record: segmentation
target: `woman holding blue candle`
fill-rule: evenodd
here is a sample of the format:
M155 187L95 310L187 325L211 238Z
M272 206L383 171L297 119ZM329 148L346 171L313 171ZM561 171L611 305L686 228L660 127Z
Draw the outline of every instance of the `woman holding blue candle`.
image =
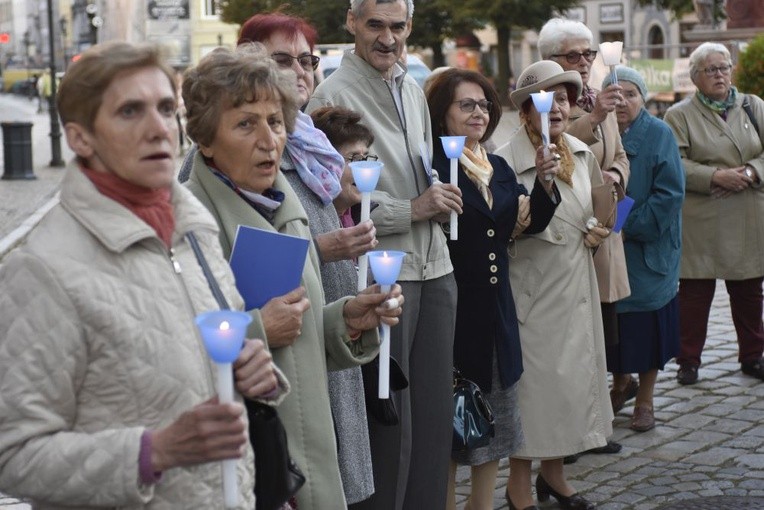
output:
M547 228L540 233L525 233L516 240L508 275L514 288L524 371L517 389L520 417L526 443L511 456L507 498L511 509L534 509L531 487L531 466L534 459L541 460L541 469L535 483L539 502L545 502L551 495L566 510L589 510L595 506L575 490L565 478L563 457L604 445L612 432L613 415L608 396L603 330L593 252L610 233L602 226L586 227L593 214L591 187L603 182L596 159L584 143L566 133L570 112L582 89L581 75L575 71L566 71L556 62L544 60L533 64L523 71L510 98L520 110L522 126L496 154L503 156L515 171L519 182L530 187L536 180L540 169L552 158L558 161L559 167L554 178L561 200ZM549 117L550 156L543 158L541 117L529 95L542 91L555 93Z
M540 178L531 183L532 192L529 201L526 187L518 183L515 174L502 157L486 153L481 144L491 136L501 117L501 106L495 90L483 76L473 71L450 69L438 74L428 89L427 96L434 136L465 136L465 144L459 159L458 185L462 192L463 212L459 217L459 238L448 242L458 288L458 301L453 363L465 377L477 383L486 394L495 414L495 436L487 446L464 452L453 452L450 476L449 509L455 508L454 481L457 463L471 465L472 487L467 506L470 510L493 509L493 496L499 460L515 453L523 442L517 400L516 384L523 371L517 320L508 274L509 261L508 252L514 240L521 232L534 233L544 231L560 201L554 180L543 179L546 174L554 178L559 166L553 156L544 157L541 153L537 173ZM442 144L435 143L433 167L438 170L442 180L450 183L449 164Z
M242 397L277 404L286 388L261 340L246 340L233 366L236 402L219 402L214 365L205 352L194 319L200 313L219 308L187 236L193 234L226 299L235 308L244 306L216 237L218 228L209 214L174 178L178 135L176 118L177 94L172 70L161 60L159 47L114 42L89 48L69 68L58 92L58 106L68 143L76 155L63 176L60 201L31 233L23 246L11 252L0 267L0 431L0 492L29 500L34 508L130 508L134 509L221 508L224 500L220 460L235 461L238 474L238 510L254 509L254 458L249 444Z
M188 116L187 133L199 146L188 183L189 188L212 213L221 228L220 239L225 255L229 254L240 224L311 240L310 220L297 194L279 167L288 133L294 131L299 102L295 89L293 74L279 69L260 44L247 44L233 50L219 48L204 57L196 67L186 72L183 94ZM327 371L353 367L372 360L377 354L379 339L377 328L382 322L392 325L397 323L403 301L400 286L394 286L390 294L381 293L378 286L373 286L353 297L348 296L326 303L320 262L315 246L312 242L298 291L304 295L309 306L296 310L299 326L288 344L278 347L271 345L274 360L284 371L292 384L292 392L279 408L289 440L289 447L295 461L306 476L306 483L295 496L300 510L343 508L347 505L338 466L337 448L329 399ZM252 309L253 328L267 340L269 334L262 310ZM393 307L382 304L390 297L398 297Z

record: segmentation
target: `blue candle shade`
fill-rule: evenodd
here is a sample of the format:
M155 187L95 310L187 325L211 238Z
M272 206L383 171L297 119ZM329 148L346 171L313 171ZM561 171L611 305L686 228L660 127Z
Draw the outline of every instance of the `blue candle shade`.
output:
M379 161L360 161L356 162L350 162L349 165L351 169L355 184L359 191L363 193L369 193L375 190L379 179L383 163Z
M401 267L405 252L397 251L368 251L369 262L375 279L380 285L390 285L394 284L398 277Z
M440 137L444 151L447 157L452 159L460 157L462 153L466 138L465 136L442 136Z
M216 363L231 363L236 360L242 348L248 324L252 321L251 316L244 312L229 310L218 310L203 313L198 315L195 320L209 355Z
M550 112L554 95L554 91L548 92L541 90L540 92L530 94L535 108L539 113Z

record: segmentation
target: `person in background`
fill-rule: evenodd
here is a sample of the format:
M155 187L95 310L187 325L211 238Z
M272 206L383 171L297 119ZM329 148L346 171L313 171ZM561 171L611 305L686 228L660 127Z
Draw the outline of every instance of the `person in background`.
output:
M593 37L588 27L581 22L555 18L548 21L539 32L538 46L541 58L556 61L564 70L580 72L584 90L570 111L570 122L567 132L586 143L597 159L605 183L614 182L621 197L629 179L629 162L622 145L614 112L616 105L622 101L621 86L613 84L599 92L589 84L592 64L598 52L592 49ZM619 342L616 303L630 294L629 284L622 238L619 232L612 232L595 253L594 260L597 276L606 345L615 345ZM611 398L614 413L618 412L626 401L634 398L638 389L638 382L629 375L625 388L612 387ZM609 440L606 446L584 453L618 453L622 447L619 443ZM575 462L576 457L568 457L566 462Z
M761 219L764 208L764 196L761 185L764 172L764 101L755 95L742 93L731 83L732 63L729 52L723 44L703 42L690 56L690 76L697 89L695 94L670 108L663 119L673 130L681 154L686 180L686 194L682 215L682 247L679 295L681 337L677 377L679 383L684 385L697 383L702 351L706 340L708 319L717 279L725 280L739 346L739 360L743 374L764 380L764 326L762 322L762 281L764 277L764 223Z
M681 210L684 197L684 174L678 149L671 129L662 121L650 115L644 107L647 87L641 74L632 68L617 66L616 74L624 99L615 109L624 148L629 158L631 173L627 193L635 202L623 226L625 252L632 295L618 302L619 344L606 346L608 370L613 373L613 388L622 394L632 373L639 373L639 386L630 427L640 433L654 428L653 396L658 370L662 370L666 362L676 356L679 346L679 308L677 296L681 247ZM601 86L604 90L611 84L612 75L608 75Z
M406 251L399 281L408 300L400 326L392 330L391 355L399 361L410 388L392 396L399 414L399 425L389 426L369 422L376 493L358 508L387 510L445 508L453 411L453 342L456 307L456 286L445 237L439 223L448 220L451 210L461 213L461 191L453 184L430 185L432 177L421 160L433 151L429 112L422 90L399 63L412 27L414 0L352 0L346 16L346 27L355 39L354 51L345 53L338 69L318 86L307 107L309 112L324 106L341 106L363 113L365 122L375 135L371 150L385 165L372 200L380 204L371 214L379 241L379 249Z
M574 71L566 71L556 62L545 60L532 64L522 72L510 99L520 111L521 127L496 154L505 158L517 174L519 183L529 187L533 186L539 173L547 174L556 167L555 185L561 198L548 227L540 233L522 235L516 239L514 257L509 266L509 276L514 292L524 372L517 385L520 416L525 442L511 457L507 497L510 509L534 510L531 488L532 459L541 459L541 468L535 483L538 500L543 503L552 495L565 510L589 510L596 507L572 487L565 477L563 458L592 448L604 446L612 431L613 414L608 398L604 337L593 253L611 232L600 224L588 228L593 212L591 187L602 183L602 176L595 157L584 143L567 133L570 112L582 89L581 75ZM554 93L549 119L550 146L544 148L541 141L541 118L529 96L542 90Z
M516 237L522 233L535 234L546 229L560 199L553 178L560 166L553 160L537 168L538 179L534 180L530 198L525 186L518 184L515 174L502 157L487 153L482 145L492 134L500 120L502 112L498 95L486 78L474 71L450 69L441 73L430 85L427 94L434 136L465 136L458 183L463 195L463 213L459 218L459 238L448 242L458 289L456 332L454 342L454 365L464 377L477 383L486 396L494 414L495 435L487 446L472 450L453 452L450 472L448 509L456 509L455 482L457 463L471 465L471 492L465 508L472 510L492 510L499 460L514 455L523 443L517 397L517 383L522 373L522 358L516 313L508 274L510 261L508 254ZM443 182L450 182L449 163L441 143L434 148L433 167L440 169Z
M221 242L225 254L229 255L240 224L311 240L310 222L297 194L280 168L288 133L294 131L299 101L294 85L294 73L279 68L260 43L246 43L233 51L218 47L185 74L183 94L187 110L187 132L199 146L187 186L211 212L221 227ZM291 291L307 301L307 306L292 306L282 297L273 298L260 309L251 310L254 329L267 340L276 361L292 383L292 392L279 407L294 459L306 476L306 483L295 496L299 510L342 508L346 506L340 475L328 390L327 371L348 368L370 361L377 355L379 338L377 330L382 321L391 325L397 324L403 300L399 285L385 296L375 284L359 294L325 303L319 257L311 242L299 289Z
M214 381L215 366L207 355L194 322L196 314L219 308L186 236L193 233L227 300L237 309L244 305L219 246L217 226L208 212L174 178L178 131L175 118L177 100L172 71L161 59L158 47L112 42L90 48L67 70L58 95L58 106L68 144L76 154L63 179L60 201L31 233L25 245L13 251L0 267L0 322L4 325L0 340L0 489L4 493L29 499L35 508L219 508L223 495L221 459L237 459L240 509L255 508L253 461L241 399L277 403L288 388L261 340L246 340L234 367L236 403L218 403Z

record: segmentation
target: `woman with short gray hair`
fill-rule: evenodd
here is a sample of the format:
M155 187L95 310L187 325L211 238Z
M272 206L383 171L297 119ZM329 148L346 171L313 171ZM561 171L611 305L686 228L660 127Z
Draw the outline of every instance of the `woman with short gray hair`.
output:
M762 322L762 282L764 278L764 223L760 219L764 211L764 196L761 185L764 174L764 101L755 95L741 93L731 83L733 66L727 48L718 43L703 43L690 56L691 79L698 89L694 95L669 109L664 118L673 130L678 144L686 176L686 194L683 210L682 250L679 294L680 316L680 346L677 379L681 385L696 383L707 331L708 318L717 279L725 280L740 350L738 358L743 373L764 380L764 326Z

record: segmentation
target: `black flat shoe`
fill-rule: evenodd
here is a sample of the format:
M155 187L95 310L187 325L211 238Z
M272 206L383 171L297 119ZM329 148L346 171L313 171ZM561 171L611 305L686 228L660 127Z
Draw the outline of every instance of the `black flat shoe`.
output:
M677 382L682 385L690 385L695 384L698 380L698 367L690 365L680 365L680 366L677 372Z
M741 369L744 374L757 378L764 381L764 358L760 358L759 360L753 361L741 362Z
M578 493L568 496L563 496L553 489L539 473L535 483L537 494L537 499L542 503L549 500L550 496L554 497L557 501L562 509L567 510L593 510L597 507L593 502L589 501Z

